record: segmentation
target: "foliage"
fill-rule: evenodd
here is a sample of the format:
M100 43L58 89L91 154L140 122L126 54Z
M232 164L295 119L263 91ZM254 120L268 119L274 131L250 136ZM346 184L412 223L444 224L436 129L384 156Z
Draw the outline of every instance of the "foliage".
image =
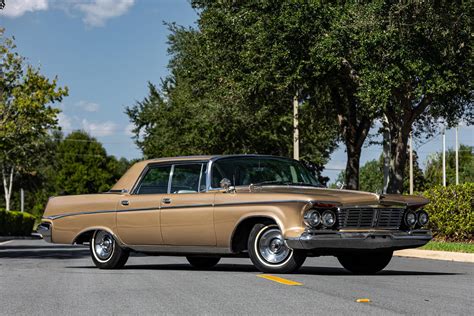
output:
M57 115L59 110L50 106L50 104L61 101L68 93L67 88L58 87L56 78L51 81L40 73L40 70L24 64L24 58L18 55L12 40L4 37L2 28L0 31L0 155L0 165L3 178L3 185L5 196L6 209L9 210L14 175L18 172L27 172L32 170L43 147L48 130L57 126Z
M468 241L473 239L474 227L474 183L467 183L460 185L452 185L445 187L441 186L437 186L424 192L423 195L431 201L424 209L430 214L430 227L434 232L436 237L453 241Z
M25 206L33 215L40 217L50 196L65 194L77 194L94 193L107 190L123 175L131 164L124 158L118 160L113 156L108 156L100 143L82 131L77 131L69 134L65 139L61 132L56 131L48 136L45 142L44 150L33 172L19 173L15 180L15 187L25 189ZM12 208L20 209L20 192L14 192L12 199Z
M461 144L459 148L459 183L474 182L474 147ZM425 178L430 186L434 186L442 184L442 151L429 158L425 171ZM454 184L456 183L455 174L455 150L451 149L446 152L446 181L447 185Z
M109 190L112 185L116 182L125 168L113 156L107 156L106 152L102 145L94 138L90 137L87 133L80 131L75 131L70 134L61 141L57 148L54 174L55 188L57 193L64 194L81 194L103 192Z
M198 31L170 25L171 34L169 38L171 59L169 66L171 75L164 81L160 91L149 83L149 96L126 110L136 127L135 132L137 143L146 156L170 156L188 154L211 154L256 153L292 156L292 100L296 93L300 93L300 124L301 158L320 165L325 163L335 146L336 134L334 117L326 121L324 113L315 111L309 99L305 98L301 91L304 63L299 54L305 52L299 48L313 36L308 18L294 17L290 20L292 7L286 4L278 5L278 10L263 6L260 11L253 10L251 5L244 5L240 12L216 5L201 11ZM272 17L276 10L283 15L277 20ZM319 101L324 102L324 96L320 96ZM242 19L234 19L237 14Z
M35 221L35 217L30 214L25 212L7 211L3 209L0 209L0 236L28 236L31 234Z
M382 192L383 184L383 173L381 169L382 165L381 166L380 160L375 160L375 159L365 163L360 169L360 190L364 191L373 192L378 192L378 193Z
M383 157L381 156L378 160L374 159L366 162L360 169L360 190L377 193L383 192ZM413 151L413 161L414 191L423 191L426 186L425 180L422 169L419 167L417 151ZM404 191L409 192L409 177L406 177L404 183ZM344 183L344 170L338 176L336 182ZM409 171L409 161L407 159L405 169Z
M430 241L429 243L422 247L420 248L423 249L427 250L444 251L457 252L470 253L474 253L474 243L449 242L437 241Z

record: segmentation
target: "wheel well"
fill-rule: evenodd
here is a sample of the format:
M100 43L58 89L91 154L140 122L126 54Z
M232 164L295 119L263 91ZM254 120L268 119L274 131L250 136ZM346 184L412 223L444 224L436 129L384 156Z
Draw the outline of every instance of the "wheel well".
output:
M252 217L246 219L239 223L233 234L231 242L231 252L238 253L247 250L247 247L249 235L254 225L259 224L267 224L265 225L273 224L277 224L273 219L266 217Z
M73 243L76 244L83 244L89 242L90 242L91 239L95 231L96 230L90 230L85 232L84 232L80 234L80 235L76 237Z

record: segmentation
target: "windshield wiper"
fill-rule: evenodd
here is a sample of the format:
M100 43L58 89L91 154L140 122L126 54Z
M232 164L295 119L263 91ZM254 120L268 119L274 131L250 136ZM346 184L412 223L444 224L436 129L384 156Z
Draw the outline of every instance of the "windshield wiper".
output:
M265 181L257 183L252 183L252 185L261 186L261 185L276 184L288 184L287 182L279 180L268 180L270 181Z
M271 180L269 181L265 181L257 183L253 183L252 185L260 186L262 185L279 184L286 185L305 186L318 187L322 187L321 185L311 184L303 182L295 182L276 180Z

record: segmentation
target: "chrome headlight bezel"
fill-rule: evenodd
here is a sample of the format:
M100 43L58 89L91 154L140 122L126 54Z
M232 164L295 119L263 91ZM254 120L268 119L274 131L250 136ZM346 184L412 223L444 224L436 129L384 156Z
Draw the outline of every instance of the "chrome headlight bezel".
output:
M417 212L417 222L420 227L426 226L429 222L429 215L426 211L422 210L421 210ZM422 223L422 218L425 217L424 223Z
M335 212L331 210L326 210L322 213L321 218L321 222L324 227L329 228L334 227L336 223L337 219ZM329 218L326 216L330 215L332 218L332 223L328 223L325 219Z
M415 212L411 211L407 211L404 216L404 222L407 227L412 228L417 224L417 215ZM409 219L410 217L410 221ZM414 220L411 220L412 219Z
M318 227L321 223L321 216L318 210L314 209L310 209L304 213L304 217L303 219L305 224L309 227L314 228Z

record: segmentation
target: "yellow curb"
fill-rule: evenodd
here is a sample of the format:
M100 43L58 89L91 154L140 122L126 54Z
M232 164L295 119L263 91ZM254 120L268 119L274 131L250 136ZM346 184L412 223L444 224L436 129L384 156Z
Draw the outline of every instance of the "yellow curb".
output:
M394 254L396 256L403 257L418 258L449 261L459 262L474 263L474 253L461 253L457 252L437 251L430 250L410 249L395 251Z
M275 276L272 275L260 274L256 276L262 278L263 278L279 283L292 286L297 286L302 285L304 284L294 281L290 280Z

